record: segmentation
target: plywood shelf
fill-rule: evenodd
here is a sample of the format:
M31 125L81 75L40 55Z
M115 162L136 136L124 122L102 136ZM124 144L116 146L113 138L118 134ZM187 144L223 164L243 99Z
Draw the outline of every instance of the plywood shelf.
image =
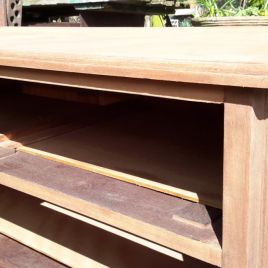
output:
M0 235L0 242L1 246L0 251L0 267L7 268L27 267L36 268L44 267L57 268L62 268L67 267L27 247L1 234Z
M0 183L4 185L42 199L92 218L106 223L169 248L192 256L213 264L220 265L221 259L221 248L220 244L221 228L221 224L220 220L214 219L213 223L210 222L210 217L204 206L201 210L202 217L198 214L191 217L184 215L187 206L187 212L200 205L151 190L140 187L90 172L75 168L37 157L22 153L17 153L1 160L0 165Z
M171 268L179 267L182 268L190 268L194 267L207 268L213 266L175 252L174 251L173 258L159 253L154 250L121 237L111 231L111 226L106 225L109 231L102 229L103 223L95 221L96 225L89 224L88 221L94 221L88 217L87 222L71 217L63 213L59 213L50 207L43 201L2 186L0 188L0 213L1 217L0 222L0 231L22 243L51 257L72 267L111 267L122 268L127 267L134 268L143 266L160 268L166 265ZM1 247L0 252L6 250ZM10 254L14 257L14 253L8 253ZM131 234L126 233L126 237ZM144 241L148 244L152 242ZM178 260L176 256L180 256ZM81 218L81 215L76 214ZM119 229L118 232L123 232ZM137 240L141 238L136 237Z

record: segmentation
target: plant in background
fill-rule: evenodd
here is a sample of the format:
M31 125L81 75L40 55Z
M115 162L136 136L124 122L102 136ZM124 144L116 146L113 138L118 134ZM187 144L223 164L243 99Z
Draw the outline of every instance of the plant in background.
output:
M200 6L202 11L201 14L202 17L211 17L234 16L268 16L268 0L240 0L242 1L236 0L228 0L224 2L220 3L222 2L215 0L197 0L198 5Z
M249 6L256 8L259 10L260 15L264 16L268 16L268 0L249 0L248 3Z
M218 16L220 16L220 9L219 9L217 4L217 0L198 0L197 2L200 6L202 10L201 13L203 15L211 17Z

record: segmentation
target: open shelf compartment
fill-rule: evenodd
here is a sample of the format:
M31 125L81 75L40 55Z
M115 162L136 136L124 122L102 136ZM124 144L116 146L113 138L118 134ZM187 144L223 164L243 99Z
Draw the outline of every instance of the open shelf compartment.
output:
M184 253L220 267L221 263L222 173L223 107L219 105L195 103L138 97L124 102L118 101L103 106L98 103L86 103L57 100L49 96L43 97L30 95L24 86L24 90L4 91L2 101L6 104L11 103L17 109L12 109L7 105L0 106L1 122L5 122L0 128L2 134L0 168L0 183L4 185L113 226L173 250Z

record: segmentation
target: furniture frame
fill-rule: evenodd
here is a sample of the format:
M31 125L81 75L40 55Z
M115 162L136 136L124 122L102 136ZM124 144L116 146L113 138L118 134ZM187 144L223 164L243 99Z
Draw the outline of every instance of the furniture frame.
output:
M212 103L224 106L224 145L223 168L223 220L222 249L215 251L203 251L202 247L185 243L180 252L188 254L225 268L265 268L268 264L268 93L268 29L264 27L234 27L218 29L179 29L174 30L102 29L0 29L0 65L0 78L42 84L53 84L73 88L86 88L98 91L114 92L195 102ZM55 198L51 202L76 211L87 216L82 208L83 202L77 206L66 200L62 204ZM22 184L16 184L11 177L4 178L1 172L0 183L24 192ZM46 192L43 196L37 188L31 187L27 193L43 199L52 200L52 193ZM13 39L21 37L21 42L18 48L12 48ZM47 40L54 39L55 45L49 48ZM70 45L67 41L70 35L76 40ZM151 234L144 237L150 240L158 234ZM153 46L155 39L161 43L157 48ZM97 210L94 217L101 221ZM137 235L142 236L142 228ZM109 224L116 225L112 220ZM157 39L162 34L162 40ZM113 51L107 48L113 46Z

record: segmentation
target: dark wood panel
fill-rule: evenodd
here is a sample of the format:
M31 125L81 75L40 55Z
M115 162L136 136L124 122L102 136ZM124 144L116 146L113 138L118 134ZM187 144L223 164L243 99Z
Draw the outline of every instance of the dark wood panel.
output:
M16 267L25 268L30 268L28 267L35 268L45 267L54 268L62 268L67 267L27 247L5 236L0 234L0 267L5 268L18 268Z
M183 221L179 221L172 216L183 217L184 213L180 215L180 210L191 203L191 202L116 180L100 175L78 169L51 161L21 153L17 153L14 157L10 157L5 159L0 162L0 183L66 208L107 223L170 248L193 256L214 264L220 264L221 258L221 250L220 243L215 233L221 234L221 223L217 220L211 225L199 228L192 224L187 224ZM191 222L199 221L199 214L198 218L190 219ZM210 218L208 210L204 210L208 219ZM193 208L199 204L192 203Z
M1 223L0 228L6 232L32 247L38 247L40 251L49 255L68 264L73 267L100 267L123 268L128 267L132 268L147 267L161 268L165 266L169 267L190 268L194 267L205 268L212 268L213 266L183 255L181 260L174 259L137 244L94 226L57 212L46 207L42 206L43 201L1 186L0 189L0 207ZM13 252L1 247L0 252L6 252L8 258L16 259ZM22 265L35 261L34 259L25 261ZM52 265L46 266L37 266L40 267L55 267ZM31 265L25 267L36 267Z

